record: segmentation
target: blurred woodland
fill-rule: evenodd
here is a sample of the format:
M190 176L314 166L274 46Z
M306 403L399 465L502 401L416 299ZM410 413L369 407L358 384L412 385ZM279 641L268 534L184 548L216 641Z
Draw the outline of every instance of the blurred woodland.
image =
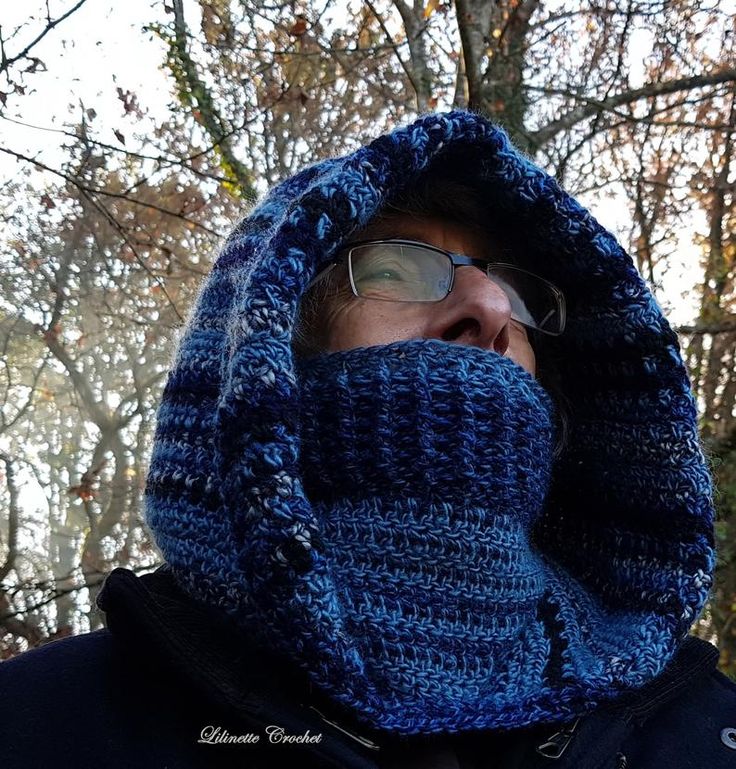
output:
M694 632L720 645L722 669L736 678L736 86L736 32L734 6L718 0L495 0L383 0L316 2L269 0L165 0L156 18L140 20L146 34L164 44L161 64L172 85L168 117L130 149L125 144L146 112L135 93L118 88L126 128L103 131L93 107L71 110L63 127L65 158L53 167L1 140L8 104L21 104L26 90L55 67L38 53L45 35L59 35L89 0L78 1L22 30L0 28L0 152L17 162L18 173L0 189L0 347L0 659L54 638L100 627L93 600L104 576L117 565L147 571L161 561L141 520L142 495L157 403L176 336L224 233L268 186L314 159L340 153L423 111L461 106L480 110L502 124L525 151L585 202L622 199L630 212L626 246L663 306L683 300L661 295L661 277L684 244L693 252L691 295L698 303L690 323L677 327L700 407L702 435L717 483L719 565L716 590Z

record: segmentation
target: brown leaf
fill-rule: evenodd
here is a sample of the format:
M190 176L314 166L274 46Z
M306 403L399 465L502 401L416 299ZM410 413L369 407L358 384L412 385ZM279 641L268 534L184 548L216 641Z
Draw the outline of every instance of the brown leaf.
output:
M48 329L43 332L43 338L50 342L57 340L61 332L62 328L60 323L58 323L49 329Z
M439 0L428 0L423 13L424 19L430 18L433 13L437 10L440 4Z
M95 119L97 115L96 111L92 108L90 108L86 110L86 112L87 116L90 121Z
M84 501L91 501L94 497L94 491L85 484L82 484L70 487L68 490L68 494L79 498Z
M289 30L289 34L296 37L303 35L306 31L308 27L308 23L306 17L302 15L298 15L294 23Z
M129 90L124 90L118 86L116 90L118 98L123 104L125 113L127 115L133 113L140 117L143 115L138 104L136 94Z
M115 136L121 144L125 145L126 142L125 137L119 130L113 128L113 132Z
M41 204L48 210L52 209L56 207L56 205L52 199L48 194L43 194L40 199Z

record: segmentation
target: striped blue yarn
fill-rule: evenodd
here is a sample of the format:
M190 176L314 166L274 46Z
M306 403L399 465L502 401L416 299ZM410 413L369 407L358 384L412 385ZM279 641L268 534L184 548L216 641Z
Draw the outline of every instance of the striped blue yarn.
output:
M544 504L551 473L553 437L552 400L538 382L517 364L493 352L432 340L421 340L319 356L298 366L302 407L300 423L302 479L320 525L320 547L328 556L343 632L352 639L363 666L359 678L341 683L360 703L345 701L393 730L409 723L427 728L467 728L486 725L492 712L495 718L545 694L551 649L544 616L549 587L546 566L530 544L531 530Z
M349 155L312 166L276 187L231 234L193 309L162 398L146 492L146 519L166 560L188 593L231 614L254 636L298 661L318 685L372 726L409 734L480 728L509 728L575 716L624 690L643 685L662 670L706 601L714 569L712 486L698 437L696 409L677 339L631 260L611 235L549 177L514 149L503 132L476 114L454 112L425 116ZM524 234L537 272L556 283L567 296L568 318L565 334L549 342L559 363L564 392L572 404L569 447L552 469L541 508L529 517L527 544L513 550L537 577L539 592L525 591L537 610L524 645L498 648L494 661L512 672L499 677L480 670L475 693L469 675L456 680L410 676L428 694L443 690L438 707L408 691L399 699L390 682L371 679L371 643L344 630L360 626L362 605L345 586L359 571L354 543L343 548L340 567L328 543L351 542L352 534L329 524L330 505L305 468L304 416L316 401L306 402L290 345L295 313L305 286L347 238L437 160L453 153L473 152L467 176L482 189L491 214L501 212L510 229ZM424 510L437 515L451 501L468 525L484 508L434 497ZM396 499L398 516L417 525L416 491ZM355 493L343 498L346 526L357 522L366 500ZM494 520L488 532L500 538L504 529ZM408 547L399 537L391 546Z

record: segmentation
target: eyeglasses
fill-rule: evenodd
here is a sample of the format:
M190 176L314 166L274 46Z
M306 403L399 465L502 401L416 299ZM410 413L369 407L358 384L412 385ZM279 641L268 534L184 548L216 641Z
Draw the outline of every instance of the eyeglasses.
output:
M565 302L563 292L550 282L533 273L510 264L486 261L451 252L417 241L398 239L361 241L351 244L334 263L326 268L309 284L308 289L321 280L332 269L346 260L353 295L363 298L395 302L437 302L442 300L453 290L455 267L470 265L483 270L492 282L501 288L508 298L512 309L511 318L528 327L553 336L560 335L565 328Z

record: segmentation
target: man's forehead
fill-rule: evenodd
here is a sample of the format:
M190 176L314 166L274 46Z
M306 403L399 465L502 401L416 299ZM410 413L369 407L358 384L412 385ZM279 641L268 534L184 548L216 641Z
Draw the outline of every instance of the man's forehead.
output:
M350 240L405 238L430 243L451 250L457 250L478 258L489 258L491 249L491 237L475 224L466 223L447 218L409 213L391 213L381 215Z

